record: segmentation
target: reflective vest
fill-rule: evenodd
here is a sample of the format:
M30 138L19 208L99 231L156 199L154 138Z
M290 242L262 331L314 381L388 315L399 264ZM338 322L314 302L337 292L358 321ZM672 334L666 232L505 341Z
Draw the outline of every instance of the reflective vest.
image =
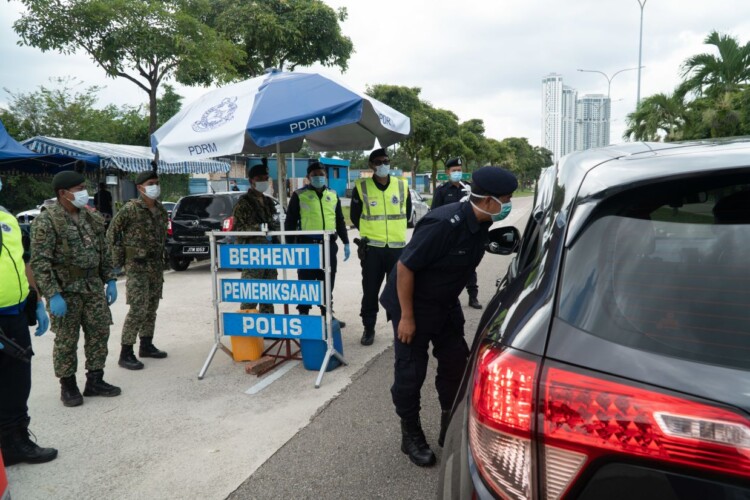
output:
M360 179L355 182L363 204L362 213L359 224L360 235L369 239L368 245L379 247L385 247L400 248L406 245L407 216L406 211L406 204L408 189L406 179L391 177L388 187L382 192L372 178Z
M314 189L308 188L297 192L299 197L301 226L302 230L336 230L336 208L338 200L335 190L325 189L320 197Z
M0 247L0 310L21 304L29 294L29 285L26 275L23 257L24 250L23 245L22 233L16 218L3 210L0 210L0 231L2 231L2 247Z

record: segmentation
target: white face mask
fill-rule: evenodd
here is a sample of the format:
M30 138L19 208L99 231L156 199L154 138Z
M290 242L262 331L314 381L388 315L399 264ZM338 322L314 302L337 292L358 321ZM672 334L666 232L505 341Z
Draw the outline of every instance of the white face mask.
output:
M80 209L86 206L90 198L87 190L83 190L75 193L68 191L75 196L71 202L75 207Z
M149 198L153 200L157 199L160 195L160 186L158 185L149 185L144 187L144 191L143 194Z
M386 165L385 164L378 166L376 169L375 175L379 177L383 178L388 176L390 172L390 165Z
M270 185L271 184L267 181L256 181L254 184L254 189L262 193L265 193L268 189Z
M503 219L498 219L503 213L502 206L503 208L503 203L499 199L492 196L472 195L473 197L478 198L489 198L499 203L501 207L501 210L495 213L489 212L479 207L472 201L471 202L472 206L482 213L490 216L494 223Z

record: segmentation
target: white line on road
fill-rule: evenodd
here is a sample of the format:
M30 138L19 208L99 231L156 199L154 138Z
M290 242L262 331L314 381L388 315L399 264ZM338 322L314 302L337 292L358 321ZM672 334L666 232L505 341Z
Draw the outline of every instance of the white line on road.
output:
M265 388L288 372L293 368L300 364L297 360L293 362L286 362L284 366L280 368L272 374L262 380L245 391L245 394L251 395L256 394Z

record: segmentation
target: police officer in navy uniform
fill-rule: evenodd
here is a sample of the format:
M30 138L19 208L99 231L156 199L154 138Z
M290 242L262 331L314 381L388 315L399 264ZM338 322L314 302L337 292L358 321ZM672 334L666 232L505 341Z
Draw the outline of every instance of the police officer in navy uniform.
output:
M514 174L504 169L492 166L481 168L474 172L472 194L468 201L446 205L430 212L421 220L393 270L380 300L393 324L395 360L393 385L391 391L396 412L401 419L402 451L418 466L429 466L435 463L435 456L426 441L420 422L420 391L426 376L429 343L433 343L433 354L438 360L436 386L442 411L439 444L442 446L450 416L450 411L466 366L469 350L464 337L464 317L458 298L484 254L488 231L493 222L504 219L511 209L510 199L518 184Z
M471 192L470 183L462 181L463 170L461 158L454 158L447 161L445 165L445 169L449 179L445 182L436 188L432 201L431 209L435 209L446 204L455 203L460 201ZM475 309L482 309L482 306L478 300L478 292L477 275L475 270L472 274L466 287L467 292L469 296L469 306Z

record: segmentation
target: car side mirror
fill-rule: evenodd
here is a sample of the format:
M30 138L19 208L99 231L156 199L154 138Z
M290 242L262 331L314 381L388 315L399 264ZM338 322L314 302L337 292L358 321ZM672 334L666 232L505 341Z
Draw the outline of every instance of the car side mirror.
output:
M519 231L514 226L507 226L490 230L488 234L489 243L487 245L486 250L490 253L501 255L509 255L513 253L517 253L520 245L521 236Z

